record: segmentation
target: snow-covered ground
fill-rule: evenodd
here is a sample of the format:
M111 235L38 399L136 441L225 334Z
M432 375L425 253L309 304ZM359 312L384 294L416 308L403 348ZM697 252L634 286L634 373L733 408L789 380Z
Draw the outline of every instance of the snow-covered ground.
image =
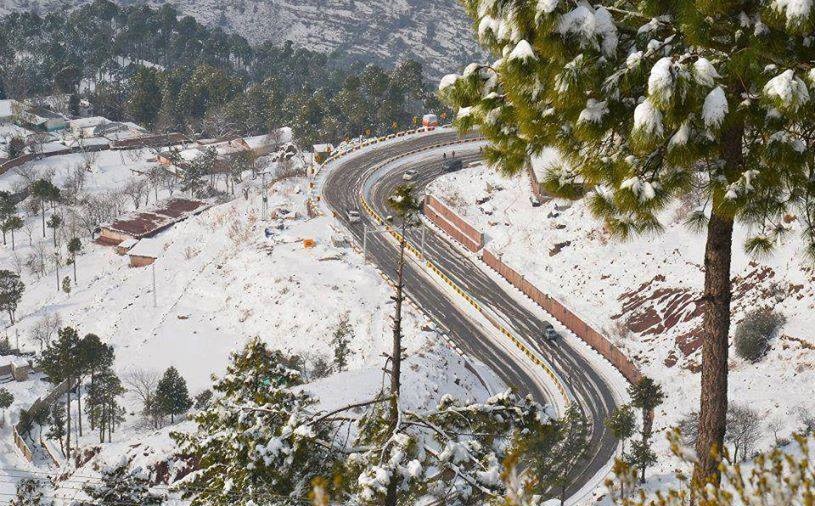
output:
M644 373L659 380L668 398L657 414L656 427L661 432L698 406L701 321L701 307L697 304L703 285L702 268L704 237L688 230L682 223L689 204L682 201L664 213L665 234L637 238L623 243L610 236L582 203L549 202L534 208L529 201L530 185L527 174L508 179L481 165L441 177L431 185L430 192L443 197L462 216L486 234L486 248L503 256L503 260L606 334L640 365ZM815 411L815 400L810 394L815 384L815 270L805 264L799 239L791 236L772 257L759 261L746 256L741 247L747 230L737 226L733 263L734 289L734 322L738 323L749 310L767 305L782 313L788 319L764 360L755 364L744 361L731 350L730 396L733 402L757 409L761 418L763 435L760 446L765 448L773 442L773 428L781 438L800 428L802 415ZM668 443L658 436L660 455L668 455ZM670 459L662 459L659 471L672 470Z
M130 268L127 256L118 256L112 248L85 241L85 250L77 259L78 283L69 294L57 290L56 273L50 270L40 280L21 267L26 289L17 312L18 322L9 328L9 335L18 335L21 349L34 351L40 348L31 338L31 329L45 316L58 314L63 324L76 327L81 335L93 332L115 348L115 370L123 377L136 368L160 373L174 365L186 379L192 396L211 386L211 375L224 372L229 353L256 335L274 347L302 357L310 364L319 358L332 359L331 335L345 313L353 328L349 370L307 385L327 407L367 398L382 385L382 353L391 349L392 290L356 250L347 246L334 246L332 239L345 235L331 216L306 217L308 179L294 178L274 183L269 193L269 214L284 208L291 220L263 220L260 181L247 179L248 199L238 188L237 198L180 223L151 240L161 253L155 265L156 292L154 305L153 268ZM432 405L446 393L468 400L484 400L500 381L483 366L471 364L447 347L424 316L408 304L403 322L408 359L404 372L406 402L416 407ZM95 459L75 474L88 475L95 460L114 461L124 452L156 463L170 452L169 427L158 431L146 428L138 413L140 407L135 396L126 393L127 420ZM115 190L152 163L148 153L101 152L93 160L86 190L91 193ZM54 171L54 182L61 185L70 175L70 167L83 163L82 155L66 155L33 162L23 170ZM13 257L23 258L32 251L26 233L18 232L16 251L0 246L0 268L14 270L21 266ZM40 472L22 460L12 446L7 426L2 435L0 467ZM45 391L43 382L30 381L18 385L26 391L9 411L13 414ZM0 189L18 189L20 176L11 172L0 177ZM35 243L42 239L38 214L26 217ZM98 445L98 435L86 433L81 443L89 447ZM6 479L0 493L13 493L13 479ZM60 278L72 273L69 267L61 266ZM306 247L306 239L314 240L315 247Z

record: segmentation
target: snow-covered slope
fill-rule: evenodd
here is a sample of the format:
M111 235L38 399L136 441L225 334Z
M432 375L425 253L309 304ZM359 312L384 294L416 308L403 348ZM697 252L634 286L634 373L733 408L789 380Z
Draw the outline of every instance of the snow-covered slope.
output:
M247 199L239 187L236 200L216 205L150 239L161 254L155 265L156 295L154 303L152 267L134 268L110 247L87 242L77 261L78 282L68 294L56 289L57 274L51 269L42 277L31 274L25 265L40 240L48 246L52 237L41 238L39 215L26 215L26 229L17 232L16 249L0 244L0 269L21 270L26 289L17 312L18 322L8 328L8 335L18 337L22 350L38 350L30 331L46 316L59 315L62 324L75 326L81 334L94 333L113 346L116 356L114 368L123 379L136 370L158 373L173 365L186 379L192 396L211 386L211 375L224 373L230 351L241 348L248 338L258 336L272 347L303 357L309 370L319 358L333 360L332 334L345 314L352 328L348 370L305 385L328 407L369 398L382 384L382 354L391 348L392 290L371 265L364 262L361 253L337 240L345 232L331 216L308 218L306 204L308 180L296 177L274 183L269 193L269 210L288 217L283 221L262 218L260 180L246 174ZM417 308L407 304L403 321L408 359L403 374L407 404L416 408L435 405L446 393L466 401L479 401L506 387L485 366L469 361L451 349ZM168 479L168 469L158 466L173 450L167 433L191 427L188 423L153 431L140 416L141 404L131 391L123 396L128 418L113 436L113 442L98 448L98 435L85 432L81 441L89 456L101 452L62 484L60 494L73 494L98 460L111 463L125 454L138 456L160 482ZM147 152L102 152L92 162L85 191L94 195L120 188L134 173L155 164ZM0 494L10 494L18 478L47 470L48 464L42 456L35 455L35 465L27 464L12 446L8 424L0 429ZM62 185L79 155L64 155L31 162L24 169L42 174L53 168L53 181ZM28 382L8 386L18 400L10 409L11 420L49 387L36 376ZM13 189L19 186L20 176L12 171L0 176L0 189ZM59 278L73 273L64 265Z
M433 183L430 192L441 195L472 224L486 233L486 248L503 256L503 260L541 289L552 294L607 335L642 367L644 373L659 380L668 395L656 418L657 428L661 431L698 406L701 333L701 299L704 236L693 233L682 224L686 209L681 202L664 214L665 234L635 238L625 243L612 238L581 201L558 209L554 201L533 208L529 199L530 187L527 175L507 180L483 165L444 176ZM793 234L770 259L755 260L746 256L741 248L746 232L742 226L736 232L732 273L734 281L733 320L738 324L749 310L769 305L788 319L764 360L754 364L737 357L731 346L730 396L734 403L757 409L762 421L762 442L765 447L773 442L772 429L785 438L815 411L815 400L810 393L815 386L815 270L804 263L800 240ZM660 437L662 455L668 455L666 441Z
M255 43L271 41L278 45L289 39L300 46L319 51L337 51L340 57L352 57L389 63L411 58L422 62L433 78L453 70L478 58L479 50L471 32L471 23L457 0L173 0L167 1L150 0L153 5L168 3L176 5L182 13L194 16L199 22L212 26L221 26L224 30L238 33ZM87 0L0 0L0 14L16 10L38 9L41 14L91 2Z

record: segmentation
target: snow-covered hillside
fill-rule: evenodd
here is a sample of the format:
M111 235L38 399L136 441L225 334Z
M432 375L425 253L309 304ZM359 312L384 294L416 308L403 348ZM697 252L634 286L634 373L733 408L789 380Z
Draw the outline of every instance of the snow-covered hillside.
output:
M507 180L491 169L479 166L441 177L432 184L430 192L442 196L471 223L486 233L486 246L542 290L550 293L607 334L641 366L644 373L658 379L667 393L666 403L661 407L655 422L661 431L692 410L698 409L701 320L700 296L703 284L702 262L705 237L690 232L681 222L686 210L682 202L665 214L666 231L663 235L640 237L624 243L612 238L581 202L559 206L553 201L534 208L530 202L529 178L525 175ZM810 394L815 385L815 270L805 264L798 239L793 235L772 257L758 261L747 257L741 248L746 230L738 229L733 263L734 289L734 322L738 323L750 309L769 305L788 319L764 360L752 364L731 353L730 395L735 404L751 406L760 413L764 446L773 442L773 429L779 437L786 437L815 412L815 401ZM663 457L668 453L664 438L658 437Z
M332 334L345 314L352 328L348 370L305 385L327 408L370 398L382 384L382 353L391 348L392 290L360 253L338 239L345 235L332 216L309 218L306 206L308 179L295 177L274 183L269 194L269 213L287 217L282 220L263 219L260 180L245 176L246 198L239 187L236 198L177 224L151 240L153 249L161 253L155 264L156 293L154 302L152 267L134 268L111 247L85 242L85 250L77 259L78 284L68 293L58 290L54 268L41 277L29 273L23 262L34 251L28 241L50 243L52 236L42 239L38 215L25 218L33 236L18 231L16 249L0 246L0 269L21 270L26 289L17 312L18 322L7 330L25 350L39 350L39 344L32 339L32 329L47 316L59 315L62 324L76 327L81 335L93 332L112 345L116 355L115 370L123 379L136 370L158 373L173 365L187 381L192 396L211 386L211 374L223 374L230 352L257 335L272 347L303 358L309 370L321 357L330 363L333 357ZM435 405L444 394L471 401L481 401L504 386L485 366L469 362L452 350L420 312L408 304L403 321L408 359L403 374L407 405L419 408ZM141 418L139 399L131 392L125 394L126 422L113 436L113 442L98 449L98 435L86 433L81 442L93 458L64 483L65 495L72 495L97 462L115 462L127 453L149 467L155 480L166 480L167 469L158 464L173 452L168 432L192 427L190 423L154 430ZM93 161L86 192L97 194L119 188L138 171L154 164L146 153L101 152ZM35 467L25 462L11 443L10 423L0 431L3 449L0 468L18 470L7 475L0 493L13 493L15 481L28 473L42 472L51 467L42 455L35 455ZM10 410L10 422L48 387L36 375L28 381L10 386L17 400ZM78 155L65 155L30 163L25 170L43 173L54 168L53 182L62 185ZM18 188L20 176L12 172L0 176L0 188ZM63 265L60 278L73 272ZM31 446L36 449L37 428Z
M309 49L329 52L336 51L340 57L350 57L387 63L410 59L421 61L432 77L438 77L478 58L481 52L471 36L470 22L457 0L297 0L172 0L168 2L152 0L153 6L171 2L182 12L193 16L203 24L222 27L226 31L238 33L254 43L269 41L279 45L288 40ZM58 11L91 2L87 0L0 0L0 14L18 10L36 9L42 13Z

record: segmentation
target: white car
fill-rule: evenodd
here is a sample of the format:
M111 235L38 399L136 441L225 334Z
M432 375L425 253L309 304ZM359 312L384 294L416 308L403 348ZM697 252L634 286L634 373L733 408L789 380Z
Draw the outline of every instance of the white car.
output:
M357 223L361 221L360 211L356 210L350 210L347 212L347 216L349 223Z
M402 179L406 181L410 181L414 179L417 175L417 171L412 169L408 170L403 174Z

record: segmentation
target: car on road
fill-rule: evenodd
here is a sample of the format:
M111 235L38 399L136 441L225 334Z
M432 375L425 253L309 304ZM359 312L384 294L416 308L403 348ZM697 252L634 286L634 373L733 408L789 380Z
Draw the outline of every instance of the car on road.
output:
M408 170L402 175L402 179L406 181L410 181L414 180L418 173L415 169L411 169L409 170Z
M349 223L357 223L361 221L361 216L359 211L357 210L350 210L348 211L347 212L347 216Z
M561 336L553 327L550 326L545 329L543 338L547 342L554 342L558 340Z
M462 169L463 165L462 161L459 159L450 159L452 160L447 160L442 163L442 168L443 172L452 172L457 171Z

